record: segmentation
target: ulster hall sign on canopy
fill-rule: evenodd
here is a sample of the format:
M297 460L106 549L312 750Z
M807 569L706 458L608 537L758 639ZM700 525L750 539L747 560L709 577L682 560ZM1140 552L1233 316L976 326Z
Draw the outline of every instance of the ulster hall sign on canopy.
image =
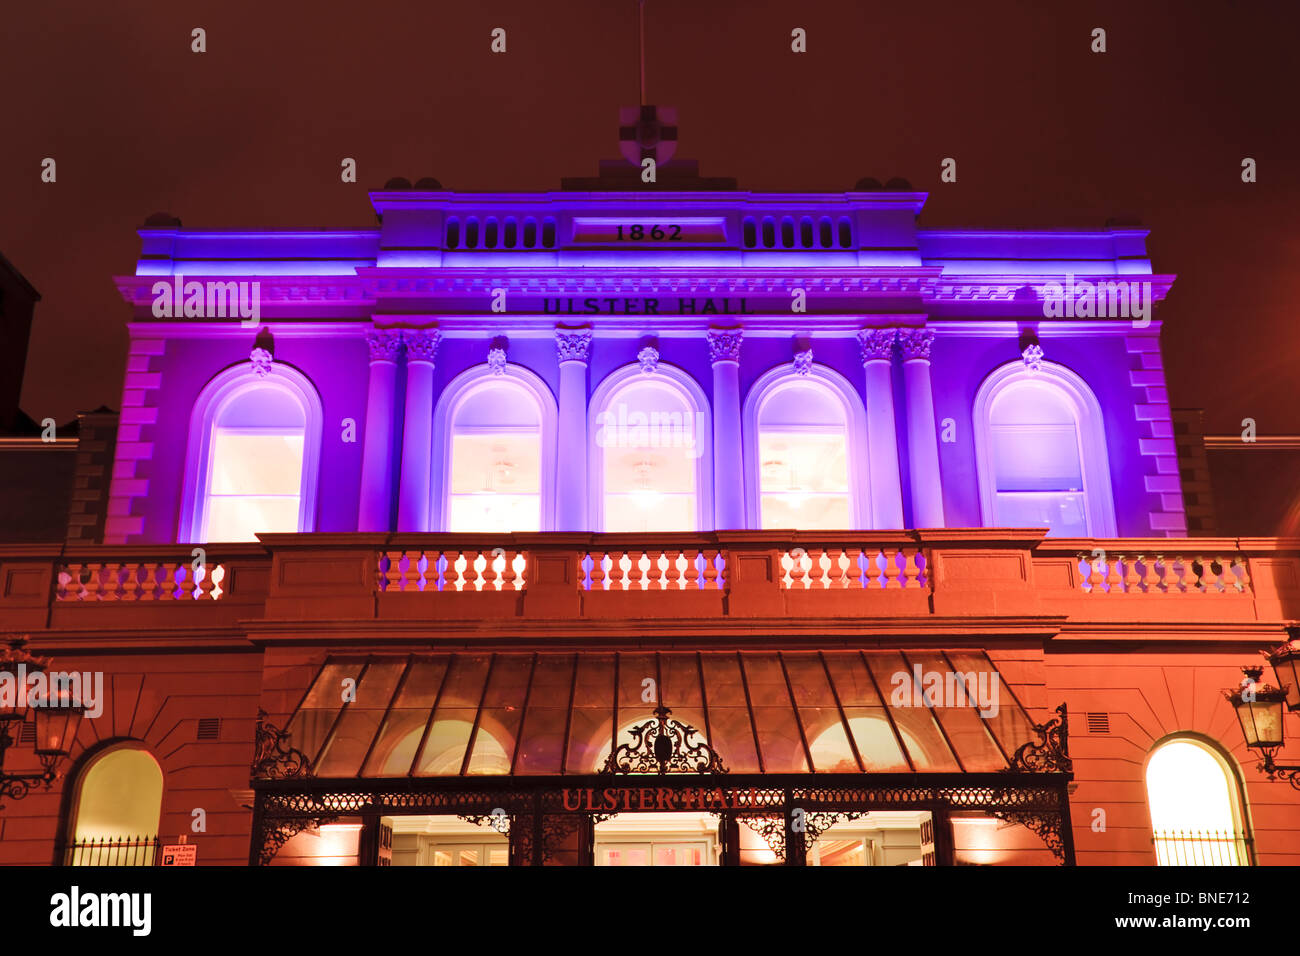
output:
M97 847L141 844L140 864L183 832L201 865L1108 865L1300 863L1299 798L1275 742L1249 748L1241 729L1273 691L1242 681L1240 666L1285 643L1300 606L1300 550L1288 539L1188 538L1175 432L1160 355L1161 304L1175 277L1153 270L1141 228L1012 232L919 226L926 194L866 181L844 193L749 192L674 159L647 185L624 160L549 192L464 192L396 179L369 195L379 225L357 231L217 232L156 215L143 226L136 274L116 277L131 335L100 542L0 547L0 629L27 637L5 660L38 655L52 671L103 676L102 706L65 732L62 764L44 777L39 706L6 723L3 773L35 775L4 798L0 863L77 864ZM1270 731L1300 732L1281 701Z

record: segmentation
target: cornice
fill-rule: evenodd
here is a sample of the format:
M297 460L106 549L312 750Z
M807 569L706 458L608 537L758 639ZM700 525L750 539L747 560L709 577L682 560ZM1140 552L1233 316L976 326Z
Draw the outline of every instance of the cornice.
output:
M654 190L612 190L606 191L558 190L535 192L506 192L500 191L466 192L445 190L431 191L412 190L373 190L369 195L372 206L380 214L389 209L430 209L530 207L556 211L582 207L610 207L631 204L641 208L692 207L735 210L751 207L757 209L785 206L804 208L830 207L849 213L859 210L906 210L919 216L929 193L910 191L832 192L758 192L742 190Z
M473 267L359 267L355 276L186 275L186 281L208 282L257 281L262 303L324 303L371 306L385 299L443 295L490 295L496 289L531 296L663 295L706 296L783 295L803 288L810 296L913 298L926 302L1014 302L1029 289L1039 301L1066 283L1067 275L950 275L940 267L886 267L806 266L789 268L730 266L695 267L609 266L559 267L503 267ZM170 276L116 276L114 282L125 302L136 307L152 304L154 285ZM1127 275L1075 277L1076 283L1148 283L1154 301L1164 300L1175 280L1175 275Z
M301 303L318 302L352 305L374 305L373 299L369 298L363 284L354 276L266 276L253 274L208 276L185 274L185 282L257 282L259 299L263 302ZM152 290L157 282L171 280L171 275L149 276L114 276L113 281L124 301L133 306L151 305L154 298Z
M367 267L356 270L368 293L378 298L416 294L485 294L496 288L540 296L609 293L627 295L702 295L785 294L798 287L812 294L924 296L943 273L939 267L812 267L790 268L727 266L699 267L620 266L602 267L518 267L472 268L452 267L440 269Z

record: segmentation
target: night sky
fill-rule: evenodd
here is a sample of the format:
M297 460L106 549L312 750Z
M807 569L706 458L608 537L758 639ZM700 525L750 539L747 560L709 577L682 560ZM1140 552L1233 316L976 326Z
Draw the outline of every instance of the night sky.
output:
M647 0L648 101L679 107L680 157L698 159L704 176L736 176L742 189L848 190L862 177L905 177L930 195L922 226L1100 228L1109 217L1137 217L1148 229L1155 270L1180 277L1160 314L1172 406L1205 408L1210 433L1238 432L1243 417L1256 418L1260 435L1300 433L1296 361L1300 346L1300 113L1297 109L1300 5L1293 2L947 2ZM5 105L0 147L0 249L40 292L22 406L36 420L119 403L129 314L110 277L133 272L144 217L166 209L192 228L371 228L376 224L365 192L392 177L434 176L455 189L556 189L562 176L595 176L598 159L617 157L617 108L638 101L636 0L477 3L47 2L8 6L0 52ZM357 158L358 184L339 182L343 157ZM507 29L507 54L490 53L491 29ZM957 159L957 183L938 181L943 157ZM208 53L190 52L192 28L206 28ZM1108 53L1090 52L1092 28L1106 28ZM1258 160L1258 183L1241 182L1242 158ZM56 158L58 183L40 182L41 160ZM808 53L789 50L793 27L807 30Z

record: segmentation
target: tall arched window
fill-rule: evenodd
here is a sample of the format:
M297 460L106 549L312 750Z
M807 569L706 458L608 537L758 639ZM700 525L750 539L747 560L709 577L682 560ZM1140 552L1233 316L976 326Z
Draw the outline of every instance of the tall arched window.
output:
M1110 537L1116 534L1107 451L1101 409L1093 393L1081 378L1062 366L1044 361L1036 372L1017 361L995 371L982 385L976 397L973 419L983 521L988 527L1047 527L1049 535Z
M1158 865L1250 865L1245 839L1240 785L1235 769L1216 748L1198 738L1185 736L1169 739L1157 745L1148 758L1145 777Z
M595 392L591 406L590 496L593 528L608 532L663 531L696 531L712 527L710 423L708 405L702 390L686 373L661 363L652 374L643 372L639 366L629 366L610 375Z
M450 383L439 400L435 416L435 467L441 472L434 484L434 528L448 531L471 532L547 531L553 529L553 488L556 409L553 397L543 381L524 368L508 364L502 374L494 374L486 365L467 371Z
M75 808L70 833L72 845L68 859L71 865L93 865L97 862L133 865L152 865L152 849L136 845L158 836L163 786L163 773L157 762L147 751L133 747L114 747L94 757L81 769L76 783Z
M768 371L751 389L744 412L745 458L751 527L843 530L866 527L870 513L865 464L865 411L852 385L835 371L815 365L807 375L794 374L788 366Z
M541 526L541 413L523 389L511 383L483 383L459 405L452 420L448 531L539 531Z
M256 374L250 362L223 372L206 386L196 402L191 419L186 485L178 541L254 541L258 532L304 532L314 530L315 499L322 419L319 397L310 382L298 371L277 362L264 377Z

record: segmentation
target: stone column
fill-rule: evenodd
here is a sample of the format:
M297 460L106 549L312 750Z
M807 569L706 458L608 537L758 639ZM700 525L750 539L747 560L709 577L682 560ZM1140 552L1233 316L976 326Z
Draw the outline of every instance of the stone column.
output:
M431 525L431 485L434 364L440 335L436 330L414 330L403 333L407 359L407 372L398 517L398 532L421 532L434 530Z
M933 331L924 329L899 330L898 338L903 360L905 388L913 526L920 528L940 528L945 526L941 480L938 455L938 438L934 413L931 374L930 352L934 337Z
M896 332L892 329L864 329L857 334L865 374L867 429L871 509L870 527L876 529L904 528L901 486L901 476L898 452L892 376L893 357Z
M557 460L555 482L555 531L582 531L588 528L588 492L587 393L586 372L592 336L590 329L556 329L556 341L560 372L558 412Z
M713 461L715 530L738 530L746 528L745 489L741 432L741 404L739 378L739 356L743 333L738 329L723 330L709 329L707 335L713 374Z
M357 530L364 532L387 532L392 530L393 460L397 365L402 351L401 332L378 330L367 334L370 358L369 373L369 387L364 430L364 441Z

